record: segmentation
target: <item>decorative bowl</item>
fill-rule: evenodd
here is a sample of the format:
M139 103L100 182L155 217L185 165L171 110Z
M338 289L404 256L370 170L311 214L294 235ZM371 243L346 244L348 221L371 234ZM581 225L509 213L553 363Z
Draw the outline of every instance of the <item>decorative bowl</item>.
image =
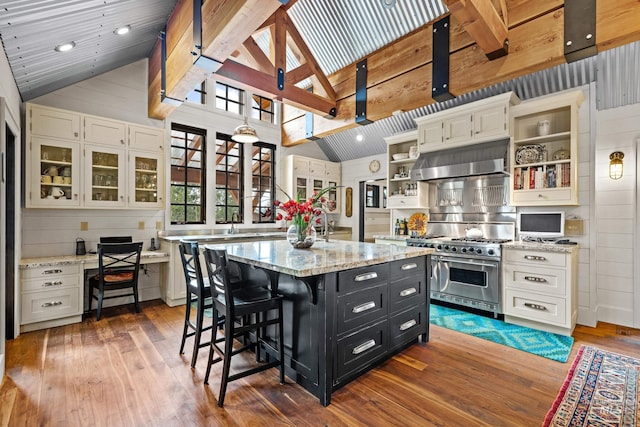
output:
M402 160L410 158L408 153L397 153L392 155L393 160Z

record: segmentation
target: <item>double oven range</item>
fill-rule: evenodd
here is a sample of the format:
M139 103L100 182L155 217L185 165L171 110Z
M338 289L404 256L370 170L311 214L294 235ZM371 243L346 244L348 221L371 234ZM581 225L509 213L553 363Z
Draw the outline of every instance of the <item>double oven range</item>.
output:
M431 257L430 295L434 299L481 310L493 312L495 316L502 313L501 248L500 244L511 239L465 238L444 238L414 237L407 240L407 246L425 247L432 248L436 251Z

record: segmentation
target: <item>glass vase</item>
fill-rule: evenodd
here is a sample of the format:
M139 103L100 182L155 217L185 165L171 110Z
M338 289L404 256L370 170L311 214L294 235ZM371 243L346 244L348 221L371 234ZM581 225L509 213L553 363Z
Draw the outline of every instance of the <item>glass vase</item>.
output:
M316 238L316 231L313 226L308 224L304 227L299 227L296 223L289 226L287 233L287 241L291 244L293 248L300 249L304 249L312 247L315 242Z

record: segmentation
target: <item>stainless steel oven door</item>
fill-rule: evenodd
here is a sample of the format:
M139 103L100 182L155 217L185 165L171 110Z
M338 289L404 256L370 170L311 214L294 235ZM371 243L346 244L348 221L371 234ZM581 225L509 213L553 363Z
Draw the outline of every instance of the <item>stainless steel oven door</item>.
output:
M480 303L479 308L495 307L490 310L500 312L500 261L466 258L444 255L432 255L432 274L431 287L432 294L440 294L444 300L470 306L476 306Z

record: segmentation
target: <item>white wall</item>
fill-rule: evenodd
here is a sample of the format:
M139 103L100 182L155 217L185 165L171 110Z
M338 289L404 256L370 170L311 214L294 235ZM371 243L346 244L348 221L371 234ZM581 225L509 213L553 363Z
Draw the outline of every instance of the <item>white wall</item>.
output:
M596 190L595 194L596 206L595 226L597 234L596 254L597 310L599 320L632 327L640 327L640 302L638 298L640 288L637 265L638 261L638 198L638 179L636 167L637 145L640 138L640 104L636 104L598 112L597 119L595 172L596 180ZM614 151L622 151L624 155L624 176L618 180L611 180L608 176L609 155Z

